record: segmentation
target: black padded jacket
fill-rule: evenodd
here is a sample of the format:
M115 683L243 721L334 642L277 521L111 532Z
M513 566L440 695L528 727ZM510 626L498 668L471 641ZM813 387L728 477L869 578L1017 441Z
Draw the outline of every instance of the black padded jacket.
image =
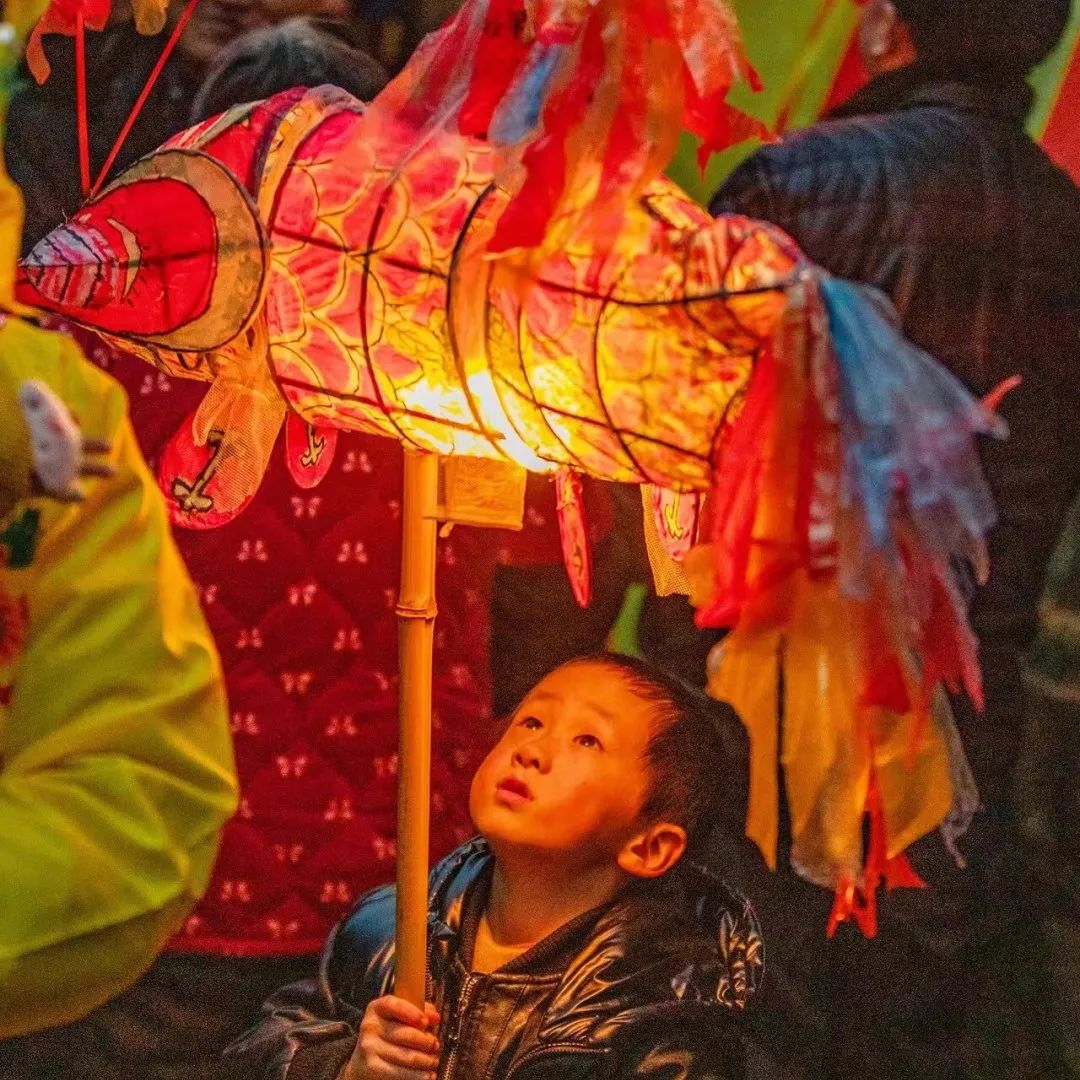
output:
M905 332L981 396L1015 373L1024 384L1006 397L1001 410L1011 429L1009 441L984 445L983 460L1001 519L990 540L991 578L974 599L971 622L978 636L987 694L987 718L960 711L957 720L985 802L1000 805L1018 749L1021 706L1020 660L1034 634L1044 574L1067 509L1080 489L1080 192L1024 132L1023 119L1030 96L1024 87L1013 92L944 82L915 66L874 81L834 118L755 152L730 178L712 203L713 212L739 213L774 223L790 234L810 258L836 275L879 287L891 297L901 315Z
M441 1014L439 1080L608 1080L647 1077L656 1080L737 1080L744 1075L744 1048L739 1014L760 980L763 948L756 920L748 904L711 875L687 868L663 888L632 888L607 907L584 914L491 975L470 972L472 945L487 896L493 860L483 840L470 841L432 871L429 922L429 995ZM352 1053L366 1004L393 989L395 891L389 886L366 895L333 934L324 953L318 978L285 988L265 1004L263 1021L225 1052L230 1074L253 1080L336 1080Z

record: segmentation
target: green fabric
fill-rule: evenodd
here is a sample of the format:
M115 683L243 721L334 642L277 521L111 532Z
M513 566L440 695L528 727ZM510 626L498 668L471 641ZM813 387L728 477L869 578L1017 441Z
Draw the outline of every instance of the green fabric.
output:
M736 89L729 100L772 128L782 113L787 115L790 128L810 124L820 115L858 22L858 8L854 0L734 0L747 51L765 86L757 95L744 86ZM703 178L696 161L698 140L686 135L668 174L693 197L704 204L727 176L758 144L752 140L711 158Z
M1080 501L1072 510L1050 567L1042 606L1040 631L1029 657L1029 671L1037 687L1046 695L1080 704Z
M9 391L30 376L42 378L78 417L85 435L109 442L113 478L88 481L85 501L71 507L46 501L16 507L0 576L0 645L0 904L0 1039L75 1020L121 991L147 968L207 886L221 826L236 806L236 785L224 685L213 642L171 534L163 500L134 440L121 387L83 359L72 341L10 317L0 329L0 381Z
M627 588L622 607L610 634L608 644L610 650L616 653L638 657L642 656L639 640L639 629L645 602L648 594L647 585L640 583L635 583Z
M766 87L759 95L742 86L733 92L730 100L773 128L782 114L786 115L785 129L802 127L814 122L821 113L858 24L859 8L855 0L733 0L748 52ZM1066 73L1080 45L1080 0L1075 0L1070 26L1058 48L1030 77L1037 99L1028 123L1029 130L1036 139L1044 134ZM692 197L705 204L732 170L757 147L754 141L745 143L711 158L703 178L696 161L698 141L686 134L668 172Z
M1074 2L1069 27L1058 47L1032 74L1030 81L1037 94L1035 105L1029 118L1028 129L1033 138L1040 138L1046 130L1051 115L1067 71L1074 58L1080 36L1080 3Z

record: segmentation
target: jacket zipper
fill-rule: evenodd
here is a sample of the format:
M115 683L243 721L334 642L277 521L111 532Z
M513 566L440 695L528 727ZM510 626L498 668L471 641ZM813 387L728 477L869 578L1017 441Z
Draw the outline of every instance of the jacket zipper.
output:
M468 974L465 980L459 997L453 1030L448 1041L448 1052L442 1068L439 1073L440 1080L451 1080L459 1049L461 1035L466 1014L471 1002L474 990L479 980L474 975Z
M571 1054L594 1056L598 1057L604 1054L604 1050L572 1044L562 1044L552 1043L529 1050L511 1066L503 1080L510 1080L517 1075L521 1068L547 1056L557 1056Z

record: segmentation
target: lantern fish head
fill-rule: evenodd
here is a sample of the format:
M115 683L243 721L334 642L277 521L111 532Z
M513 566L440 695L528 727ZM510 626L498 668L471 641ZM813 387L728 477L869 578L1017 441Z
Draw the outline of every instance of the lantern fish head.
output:
M41 240L22 263L16 294L22 302L58 312L97 331L122 339L159 343L180 351L201 352L223 348L245 331L262 306L265 275L265 234L251 197L229 169L205 154L185 149L165 149L143 159L69 221Z

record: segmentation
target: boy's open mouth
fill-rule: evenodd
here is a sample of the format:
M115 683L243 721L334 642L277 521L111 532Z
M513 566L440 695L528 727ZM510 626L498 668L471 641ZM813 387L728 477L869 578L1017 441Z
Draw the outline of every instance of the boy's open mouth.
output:
M504 801L512 803L532 801L533 797L532 793L526 783L515 776L508 776L499 781L496 787L496 794L502 797Z

